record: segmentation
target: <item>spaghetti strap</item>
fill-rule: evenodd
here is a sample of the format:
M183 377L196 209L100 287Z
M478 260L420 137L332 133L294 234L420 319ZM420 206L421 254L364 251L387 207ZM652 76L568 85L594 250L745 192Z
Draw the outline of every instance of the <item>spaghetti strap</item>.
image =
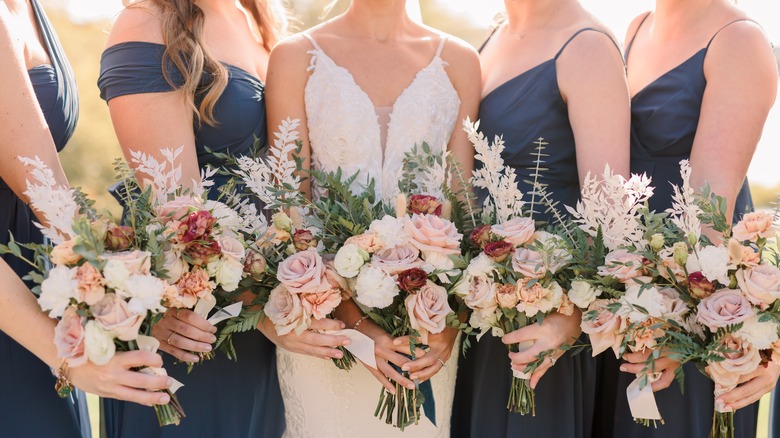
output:
M435 55L436 58L440 58L445 45L447 40L447 36L442 35Z
M706 47L707 50L718 34L727 27L728 27L733 24L738 22L747 21L754 23L758 25L754 20L746 18L742 18L742 19L733 20L722 27L717 31L715 33L709 41Z
M322 50L314 38L307 32L303 32L302 35L308 39L311 43L313 45L314 49L318 51L322 51Z
M639 31L651 13L649 10L642 19L636 29L633 35L629 41L626 47L625 54L625 58L627 61L629 53L634 41Z
M477 53L481 53L482 51L498 30L500 26L495 26L492 30L488 36L479 48Z
M586 31L593 31L601 33L608 37L608 38L618 50L618 53L621 53L621 50L619 46L608 33L600 29L587 27L589 28L584 28L579 30L575 33L565 42L561 48L557 53L554 58L556 61L571 41L575 38L580 34Z

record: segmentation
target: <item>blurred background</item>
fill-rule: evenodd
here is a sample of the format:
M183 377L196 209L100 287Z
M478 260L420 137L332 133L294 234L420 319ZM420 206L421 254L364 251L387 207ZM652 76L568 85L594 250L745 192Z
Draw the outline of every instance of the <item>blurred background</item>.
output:
M84 189L86 193L98 201L98 208L111 210L118 214L119 207L105 191L112 181L112 161L121 155L111 124L107 107L100 98L96 84L100 58L111 24L111 20L122 8L122 0L41 0L47 9L77 76L81 102L81 114L75 135L61 156L71 183ZM495 16L503 7L503 0L420 0L423 19L426 24L457 36L478 47L482 43ZM764 206L775 200L780 190L780 104L776 104L766 124L764 134L749 171L752 192L757 205ZM628 25L634 17L652 8L653 0L581 0L582 4L598 17L622 40ZM740 0L738 4L763 25L772 41L780 46L780 4L775 0ZM303 30L320 22L323 8L330 0L286 0L286 4L294 19L294 30ZM334 15L348 6L348 0L341 0L330 15ZM780 51L776 47L775 52L780 63Z

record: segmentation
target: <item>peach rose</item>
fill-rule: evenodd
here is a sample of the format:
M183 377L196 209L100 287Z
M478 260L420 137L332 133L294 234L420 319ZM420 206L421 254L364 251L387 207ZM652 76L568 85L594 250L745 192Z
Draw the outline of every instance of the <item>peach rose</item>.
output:
M158 218L164 223L166 223L172 220L178 221L182 221L187 218L192 210L196 210L202 208L203 204L193 197L179 196L155 208L155 212Z
M460 243L462 236L457 230L452 222L435 215L414 215L405 221L405 228L410 238L410 243L423 253L427 260L429 254L450 255L460 254Z
M295 331L296 335L302 333L308 326L308 319L305 314L304 309L298 294L290 293L281 283L270 292L268 301L264 307L264 314L271 320L274 325L278 335L283 336Z
M307 313L316 319L324 319L342 302L341 289L334 288L322 293L304 293L300 294L301 304Z
M421 341L424 345L428 343L428 333L439 334L445 329L447 316L453 312L448 303L448 297L446 289L430 281L416 293L407 295L405 302L408 313L411 327L419 332L421 336Z
M624 283L630 280L643 275L643 267L644 269L643 258L641 255L631 253L621 249L612 251L605 257L605 265L598 268L598 274L602 276L611 276Z
M648 319L637 327L632 334L634 342L628 345L632 352L643 352L647 349L653 349L657 346L656 338L663 336L663 332L659 329L653 329L652 327L656 322L651 319Z
M56 265L73 265L77 263L81 260L81 256L74 252L73 248L76 243L76 239L69 239L53 247L50 254L51 261Z
M616 312L609 311L609 306L617 302L615 299L598 299L589 306L588 310L583 316L581 324L582 331L589 335L592 346L592 354L594 357L610 348L613 350L616 358L620 358L620 348L624 338L624 331L627 325L625 320Z
M575 309L575 305L573 303L566 294L563 294L561 298L561 303L558 307L557 312L565 316L569 316L573 315Z
M512 308L518 305L520 298L520 286L517 284L514 285L510 284L494 284L493 287L496 301L500 307L507 308Z
M758 350L750 343L733 334L726 334L720 341L727 351L731 352L723 354L724 360L716 362L709 362L705 369L708 374L718 386L729 389L734 388L739 382L740 377L751 373L756 370L761 362L761 358Z
M492 228L493 233L500 236L505 240L511 243L516 247L518 247L530 241L534 235L535 229L534 219L525 217L511 219L501 224L495 225Z
M118 298L115 294L109 293L104 296L102 300L92 306L92 313L97 323L105 330L117 338L123 341L128 341L137 339L140 326L144 320L143 315L135 314L130 312L125 301Z
M84 318L78 315L76 309L72 307L68 307L64 312L62 317L55 328L54 340L57 350L58 357L66 360L69 367L76 367L85 364L87 360L84 341L85 341Z
M545 288L537 282L530 287L526 287L527 282L523 282L519 289L519 301L516 308L519 312L523 312L527 317L532 317L539 313L547 313L559 307L561 303L563 292L561 287L555 282L553 282Z
M750 304L740 291L729 289L721 289L708 297L703 299L698 305L697 321L708 328L713 332L717 332L718 329L742 322L754 315L754 312Z
M149 275L151 268L151 253L147 251L135 250L131 251L125 251L121 252L104 254L102 257L105 261L114 260L122 262L125 266L130 274Z
M736 239L731 238L728 242L729 264L733 266L742 264L751 267L756 267L760 262L760 255L751 247L743 245Z
M538 279L544 277L546 273L543 257L539 252L525 248L518 248L515 252L512 259L512 266L514 271L528 278Z
M99 270L94 267L91 263L87 262L77 268L75 278L78 283L77 290L79 294L79 300L89 305L93 305L102 299L105 294L105 288L106 282Z
M419 268L423 263L419 257L420 251L412 245L402 245L391 248L382 250L374 254L372 258L372 264L381 269L390 275L395 275L403 271L415 268Z
M497 307L496 294L495 295L496 290L491 283L486 277L476 276L471 278L468 294L464 298L464 303L471 309L493 313Z
M759 211L745 214L742 220L735 225L732 230L732 237L740 241L750 241L755 242L760 238L770 238L775 236L776 232L772 225L773 219L771 214Z
M735 274L740 288L750 302L755 305L765 309L772 305L778 299L780 299L780 269L771 265L760 265L754 268L741 269Z
M382 249L384 245L383 243L377 234L373 232L365 232L365 233L355 236L350 237L345 241L345 245L350 244L354 244L359 248L371 254Z
M314 249L296 253L284 260L279 266L277 270L277 278L285 287L291 293L320 293L328 291L331 288L325 277L325 264L322 258Z
M191 271L184 273L176 283L178 290L178 305L173 304L173 307L180 307L191 308L196 304L198 299L206 296L214 290L216 286L213 282L209 281L209 277L207 271L201 268L195 268Z

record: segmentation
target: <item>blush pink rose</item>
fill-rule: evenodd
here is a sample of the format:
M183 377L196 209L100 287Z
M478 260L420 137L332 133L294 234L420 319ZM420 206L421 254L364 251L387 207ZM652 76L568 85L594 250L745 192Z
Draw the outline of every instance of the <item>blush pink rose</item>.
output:
M410 243L423 253L427 257L428 254L453 255L460 253L460 244L462 236L457 230L454 224L450 221L434 215L415 215L405 221L405 227L410 239Z
M538 279L543 277L546 275L546 271L542 254L536 251L526 248L518 248L514 253L512 260L512 266L514 271L528 278Z
M319 293L304 293L300 294L301 303L307 314L311 315L315 319L319 320L325 318L341 303L342 299L341 289L337 288L333 288L325 292Z
M708 374L718 386L728 389L736 387L739 382L740 377L751 373L757 369L761 362L761 357L758 350L750 343L733 334L726 334L721 340L722 345L731 352L723 354L724 360L716 362L709 363L705 369Z
M464 303L471 309L483 311L489 313L493 313L497 307L496 294L496 290L491 283L486 277L476 276L471 278L468 294L464 298Z
M681 324L685 322L685 317L688 313L689 309L684 301L680 298L680 294L673 288L664 288L659 290L660 295L662 296L664 309L662 314L663 318L675 321Z
M345 242L345 245L352 244L365 251L370 254L377 252L383 248L383 243L377 234L373 232L366 232L356 236L349 237Z
M305 314L304 309L298 294L291 293L281 284L271 291L268 301L264 307L264 312L274 325L278 335L283 336L295 331L296 335L302 333L308 326L308 319Z
M372 264L381 269L390 275L395 275L404 271L422 266L423 262L419 257L420 251L412 245L401 245L388 249L382 250L374 254L372 258Z
M331 287L325 276L326 265L320 255L314 250L308 250L296 253L284 260L279 266L277 272L277 278L285 287L291 293L320 293L328 291Z
M614 299L597 299L589 306L588 310L583 316L581 324L582 331L589 335L592 346L592 354L594 357L610 348L613 350L616 358L620 358L620 348L624 338L624 331L627 325L626 322L617 312L613 313L608 307L609 305L618 302Z
M123 341L128 341L137 339L138 335L138 331L143 321L143 315L135 314L131 313L125 301L118 298L115 294L109 293L104 296L102 300L92 306L92 313L99 326L110 333L117 338Z
M421 288L417 293L408 295L405 300L405 304L408 312L411 327L420 333L422 343L428 344L428 333L439 334L446 328L446 319L449 314L453 312L449 305L447 292L444 288L429 281L426 285Z
M740 291L729 289L722 289L704 299L698 304L697 321L714 332L721 328L740 323L753 316L754 312L749 301L744 296Z
M772 305L777 299L780 299L780 269L771 265L761 265L754 268L741 269L735 274L740 288L750 302L754 305L758 306L762 309L765 309Z
M122 262L128 270L130 274L146 275L150 274L151 266L151 253L146 251L136 250L131 251L125 251L121 252L105 254L101 257L105 260L114 260Z
M742 220L735 225L732 230L732 237L739 241L750 241L755 242L760 238L770 238L775 236L775 230L773 227L773 218L771 214L764 212L752 212L744 215Z
M57 350L58 357L66 360L69 367L76 367L84 364L87 360L84 341L85 340L84 319L77 314L76 310L72 307L68 307L64 312L62 317L55 328L54 340Z
M534 235L535 229L534 219L526 217L520 217L511 219L501 224L495 225L491 228L493 233L500 236L505 240L511 243L516 247L518 247L530 241Z
M105 288L106 282L99 270L94 267L91 263L87 262L77 268L75 278L78 282L77 289L80 300L88 305L93 305L102 299L105 294Z
M74 239L70 239L59 244L52 248L50 255L51 261L56 265L73 265L77 263L81 260L81 256L74 252L73 248L76 243Z
M222 255L230 257L240 262L243 262L245 255L245 249L243 244L237 239L233 237L228 236L224 236L216 239L216 240L220 247Z
M173 199L154 209L158 218L160 218L163 223L173 220L178 221L182 221L186 219L192 210L199 209L203 207L202 203L191 197L180 196Z
M602 276L611 276L624 283L628 282L633 279L642 276L644 267L643 258L641 255L630 253L623 249L611 251L605 258L605 265L598 268L598 273Z

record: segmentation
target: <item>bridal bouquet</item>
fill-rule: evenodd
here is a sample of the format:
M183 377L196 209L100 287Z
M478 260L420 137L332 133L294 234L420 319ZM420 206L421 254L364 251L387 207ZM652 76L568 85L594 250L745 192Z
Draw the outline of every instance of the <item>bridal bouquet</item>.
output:
M505 166L501 155L504 145L500 137L491 146L482 133L477 131L478 125L468 121L463 125L476 151L476 159L483 164L474 174L471 184L487 191L483 212L483 223L469 235L469 242L475 255L468 265L456 292L471 311L469 331L475 331L481 336L490 331L495 336L501 336L531 324L541 324L546 316L556 312L566 315L573 315L574 307L561 286L561 282L565 281L564 270L571 261L566 241L558 235L547 231L537 230L533 218L524 211L523 194L518 190L514 170ZM531 374L553 352L544 352L524 371L514 370L507 409L524 414L535 413L534 394L528 383ZM533 342L507 346L512 351L517 352L531 347Z
M164 256L161 246L145 244L147 240L153 241L164 234L160 229L138 231L130 227L116 225L97 215L84 195L78 191L56 186L53 174L39 159L20 158L23 163L34 167L33 176L35 182L28 181L26 193L33 208L42 213L46 220L46 225L37 224L45 236L55 244L53 248L48 244L18 244L12 240L7 247L0 249L4 253L11 253L28 262L34 269L26 278L40 284L33 289L43 310L58 321L55 331L55 341L59 357L63 360L63 366L77 367L89 362L99 365L106 364L117 351L146 350L156 352L160 342L149 335L152 326L166 310L166 297L176 293L176 287L165 281L166 274L161 268ZM185 414L174 394L182 385L176 381L167 391L172 400L168 405L154 406L160 425L178 424ZM61 397L67 397L73 387L61 375L55 387ZM166 376L163 368L144 368L141 372ZM23 256L20 246L33 250L32 260Z

